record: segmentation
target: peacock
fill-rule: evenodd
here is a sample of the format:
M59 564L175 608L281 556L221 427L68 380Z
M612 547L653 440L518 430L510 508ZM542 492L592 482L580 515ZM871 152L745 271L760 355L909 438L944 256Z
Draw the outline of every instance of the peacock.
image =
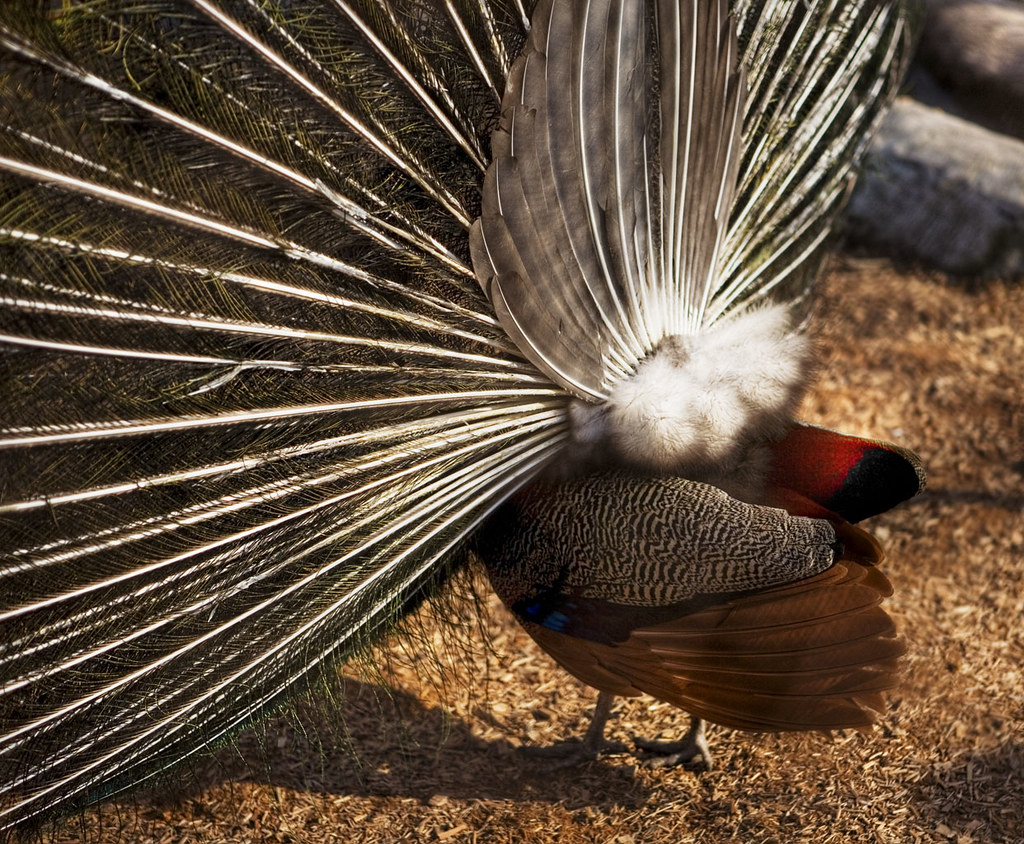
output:
M750 730L822 730L870 725L895 681L903 645L881 603L891 591L878 542L855 523L912 497L925 483L919 459L906 449L798 423L794 415L816 368L807 330L816 278L869 138L897 87L912 43L911 13L895 0L69 0L4 0L0 20L0 828L30 824L146 782L224 739L331 667L379 640L473 560L481 561L500 597L546 652L601 694L587 740L555 750L570 763L599 753L612 695L651 693L688 711L692 729L680 746L648 749L676 762L707 753L702 720Z

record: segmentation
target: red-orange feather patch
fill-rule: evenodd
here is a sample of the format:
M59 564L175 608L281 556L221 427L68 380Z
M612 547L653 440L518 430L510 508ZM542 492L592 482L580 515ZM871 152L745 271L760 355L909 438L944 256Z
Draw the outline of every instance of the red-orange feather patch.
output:
M924 487L924 473L919 460L912 452L889 443L846 435L814 426L798 424L792 427L786 437L773 447L773 464L768 480L769 486L796 492L849 522L855 522L886 511L919 493Z

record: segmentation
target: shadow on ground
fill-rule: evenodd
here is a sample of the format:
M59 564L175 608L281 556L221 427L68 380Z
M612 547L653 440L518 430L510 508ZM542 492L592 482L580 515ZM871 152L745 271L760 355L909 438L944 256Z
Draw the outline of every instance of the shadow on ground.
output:
M649 795L634 776L633 767L622 757L588 766L588 779L602 782L601 794L579 791L572 770L550 771L548 761L532 758L511 741L479 737L469 724L454 718L441 709L427 706L410 693L343 678L328 700L304 699L289 712L240 734L231 745L223 748L190 775L138 795L137 802L159 809L202 797L216 786L252 783L293 791L335 796L406 797L428 802L444 797L460 800L546 800L567 806L632 807L642 805ZM486 713L476 715L486 722Z
M936 764L912 791L912 798L922 806L935 822L935 829L949 837L971 837L980 831L1006 829L1007 816L1017 814L1019 807L1024 804L1024 743L1012 742L1007 745L980 752L966 745L956 759Z

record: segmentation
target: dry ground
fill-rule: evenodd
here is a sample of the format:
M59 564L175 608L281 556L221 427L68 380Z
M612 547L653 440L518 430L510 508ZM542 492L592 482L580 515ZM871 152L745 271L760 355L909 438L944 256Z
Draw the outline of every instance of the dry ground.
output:
M805 405L804 417L858 433L893 438L919 451L929 468L930 490L919 499L870 523L889 548L888 570L897 592L888 604L909 644L905 682L873 733L753 736L712 727L714 771L649 770L622 755L554 774L518 751L520 744L545 744L583 729L595 696L544 657L498 606L483 615L494 649L479 644L485 637L471 624L464 637L473 647L443 647L452 637L427 625L422 634L433 639L430 659L400 654L388 678L392 693L353 672L338 685L345 701L320 700L243 737L181 781L116 803L72 821L48 841L285 842L672 842L1024 842L1024 515L1024 403L1024 284L992 283L974 286L895 271L885 263L842 259L827 280L819 325L826 364L819 384ZM647 699L622 701L610 731L615 738L676 736L687 722L680 712ZM436 671L437 653L449 670L447 679Z

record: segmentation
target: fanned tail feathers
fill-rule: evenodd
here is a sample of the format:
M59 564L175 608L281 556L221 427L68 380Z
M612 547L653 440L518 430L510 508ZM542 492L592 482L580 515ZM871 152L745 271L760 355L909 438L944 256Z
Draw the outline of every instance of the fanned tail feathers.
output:
M654 37L644 4L607 0L576 4L545 1L538 6L526 51L513 67L500 129L493 137L494 162L484 183L484 213L473 229L473 262L504 327L541 371L579 397L593 402L607 397L611 384L633 372L638 362L666 335L699 329L725 232L738 165L743 85L737 69L736 37L725 3L663 2L657 5L660 64L646 61ZM659 109L651 108L646 92L660 87Z
M748 79L740 176L721 264L721 284L706 315L710 322L747 302L755 303L767 296L783 301L796 299L808 290L820 268L839 213L856 176L860 160L901 81L911 52L913 37L906 8L902 3L829 1L817 3L740 3L736 5L740 50L745 66L751 69Z
M696 334L723 318L766 301L798 302L819 270L829 236L864 149L900 78L909 40L902 8L889 2L739 3L731 10L720 0L666 0L655 4L655 23L642 4L611 0L562 3L540 2L526 51L513 67L500 128L493 136L494 161L484 183L484 213L473 229L473 263L504 327L531 360L553 380L584 401L599 402L666 337Z
M522 18L503 8L467 3L218 4L169 2L88 3L46 19L32 3L4 3L0 16L0 322L3 410L0 465L0 825L83 804L104 791L133 784L228 734L328 658L345 656L373 639L440 577L460 540L503 498L547 463L565 437L565 397L525 362L500 329L468 266L466 231L476 211L487 143L508 61L522 39Z

